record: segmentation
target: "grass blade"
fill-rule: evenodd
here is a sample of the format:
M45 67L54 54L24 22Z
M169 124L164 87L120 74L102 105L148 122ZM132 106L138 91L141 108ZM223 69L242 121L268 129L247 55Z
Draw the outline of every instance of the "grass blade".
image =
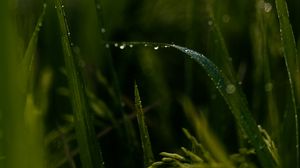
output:
M285 62L287 69L290 86L291 99L292 103L292 110L294 114L295 124L295 134L296 142L295 146L296 150L296 167L299 168L300 166L299 140L299 123L297 107L299 107L300 87L299 89L300 84L299 71L299 61L297 53L297 49L295 39L293 32L292 27L289 21L289 16L287 4L285 0L275 0L277 12L278 17L280 26L280 31L282 43L284 54Z
M254 147L263 167L276 167L276 164L262 137L260 132L255 121L252 116L248 108L247 102L241 90L235 86L235 84L230 82L229 78L220 72L217 66L204 56L192 50L176 45L171 46L175 48L190 56L194 60L200 64L205 70L215 84L217 88L225 100L233 114L238 124L249 138L250 142Z
M47 4L43 4L43 9L41 14L39 17L33 33L30 40L23 59L23 64L25 68L25 69L24 73L30 76L33 72L33 66L34 58L36 50L38 39L38 35L40 31L41 27L43 23L44 16L46 12Z
M57 14L61 32L62 43L65 61L68 77L69 86L71 91L71 98L73 110L75 118L75 126L78 143L79 143L80 157L83 167L89 168L104 167L104 164L98 142L97 141L94 128L92 123L90 114L88 112L86 96L84 90L85 87L82 78L79 73L78 66L72 53L71 47L69 39L70 34L66 19L63 5L61 0L55 0L55 5L57 10Z
M139 92L137 84L135 83L134 89L135 101L135 108L137 112L137 117L139 128L141 140L143 150L144 158L144 167L148 167L149 166L153 163L154 159L153 153L152 152L150 139L147 127L145 122L143 109L142 106L139 94Z

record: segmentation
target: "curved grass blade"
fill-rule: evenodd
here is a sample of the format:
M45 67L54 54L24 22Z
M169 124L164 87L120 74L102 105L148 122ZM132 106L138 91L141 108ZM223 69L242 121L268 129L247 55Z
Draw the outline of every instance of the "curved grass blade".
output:
M278 17L280 26L280 31L282 43L284 54L285 62L287 69L290 86L291 99L292 103L292 111L294 116L295 122L295 129L296 147L295 145L296 151L296 162L297 168L299 168L300 166L299 135L299 119L298 114L297 107L299 107L300 88L298 87L300 86L299 61L295 39L293 32L292 27L289 21L289 17L288 8L285 0L275 0L277 12Z
M267 168L272 167L277 167L275 160L272 156L271 152L266 145L254 119L252 116L248 107L247 101L243 93L236 83L232 83L229 77L224 74L220 72L219 68L211 61L203 55L197 52L187 48L178 45L172 44L163 43L143 42L123 42L119 43L111 43L116 44L123 46L137 45L141 45L149 47L153 47L156 51L159 47L163 48L167 48L171 47L176 49L182 52L187 55L201 65L207 73L226 102L234 116L237 123L247 136L251 143L255 149L262 166Z
M71 92L71 97L72 105L74 113L75 121L75 126L78 143L79 143L80 157L83 167L88 168L104 167L104 163L102 158L102 154L98 143L96 137L94 128L88 111L85 92L85 88L82 76L80 76L78 66L73 55L69 39L70 34L66 19L65 14L61 0L55 0L55 5L57 10L57 14L61 32L62 44L67 72L69 85Z
M276 167L276 163L262 137L256 123L251 114L248 108L247 102L241 90L237 88L236 84L230 82L229 78L220 72L220 71L216 65L203 55L192 50L176 45L171 46L175 48L190 56L194 60L200 64L205 70L215 84L217 88L225 100L233 114L239 126L240 126L247 136L255 149L259 159L263 167Z
M145 124L144 114L140 98L139 93L138 87L136 83L135 83L134 87L135 103L135 108L137 112L137 117L139 128L141 140L143 150L144 158L144 167L148 167L149 166L153 163L154 159L153 153L152 152L151 143L147 127L146 122Z

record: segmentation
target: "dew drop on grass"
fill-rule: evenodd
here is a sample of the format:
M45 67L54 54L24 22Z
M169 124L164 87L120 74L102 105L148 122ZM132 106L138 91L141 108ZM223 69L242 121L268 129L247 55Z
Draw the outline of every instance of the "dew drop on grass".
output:
M238 84L241 85L242 85L242 81L239 81Z
M155 45L154 50L158 50L159 48L160 47L156 46Z
M144 44L145 47L149 46L147 45L149 44Z
M272 10L272 5L270 3L266 2L264 4L264 10L267 14L268 13Z
M109 44L105 44L105 47L108 48L111 46Z
M232 94L236 91L236 87L232 84L230 84L226 86L226 90L227 94Z
M70 32L67 33L69 37L71 34Z
M101 33L105 33L106 31L106 29L105 28L101 28Z
M128 46L131 48L133 48L133 45L131 44Z
M208 23L209 26L212 26L213 25L213 21L211 20L209 20Z
M62 8L64 8L64 5L61 5Z
M117 47L118 47L118 43L115 43L114 46Z
M54 6L55 9L58 7Z
M125 49L126 45L124 44L122 44L122 46L121 44L119 48L121 49Z

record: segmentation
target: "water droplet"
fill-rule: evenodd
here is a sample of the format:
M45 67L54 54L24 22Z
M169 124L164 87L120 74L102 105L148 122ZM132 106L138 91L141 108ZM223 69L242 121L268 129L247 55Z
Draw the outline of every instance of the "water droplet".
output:
M241 85L242 85L242 81L239 81L238 84Z
M123 45L119 45L121 46L118 48L123 49L127 46L125 44L121 44Z
M61 5L62 8L64 8L64 5Z
M260 145L259 148L259 150L262 150L264 147L264 145Z
M38 26L41 27L42 25L41 21L39 24L38 22Z
M106 31L106 29L105 28L101 28L101 33L105 33Z
M105 44L105 47L108 48L111 46L109 44Z
M230 84L226 86L226 90L227 94L232 94L236 91L236 87L232 84Z
M54 6L55 9L58 7Z
M144 44L145 47L149 46L147 45L149 44Z
M226 14L224 15L223 15L222 19L224 23L228 23L230 20L230 16Z
M72 42L69 44L72 46L74 46L74 43Z
M169 48L169 46L167 45L165 45L164 48Z
M273 85L270 81L269 83L266 83L265 86L265 91L268 92L272 91L273 87Z
M133 45L131 44L128 46L131 48L133 48Z
M47 6L46 2L45 4L44 2L43 7L46 8Z
M70 32L67 33L69 37L71 34Z
M211 20L209 20L208 23L209 26L212 26L213 25L213 21Z
M154 50L158 50L159 48L160 47L156 46L155 45Z
M272 5L270 3L266 2L264 4L264 10L267 14L268 13L272 10Z
M117 47L118 47L118 43L115 43L114 46Z

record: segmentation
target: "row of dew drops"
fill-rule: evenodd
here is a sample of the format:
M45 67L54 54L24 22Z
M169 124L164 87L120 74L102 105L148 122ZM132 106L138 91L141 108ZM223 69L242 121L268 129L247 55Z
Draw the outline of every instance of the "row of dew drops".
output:
M154 50L158 50L160 48L167 48L177 46L174 44L159 43L143 42L120 42L122 43L114 42L109 42L111 43L106 43L105 46L106 48L110 48L111 45L122 50L126 48L127 46L130 48L132 48L137 45L142 45L145 47L153 47ZM231 94L235 93L236 90L236 86L232 84L228 84L225 89L227 93L227 94ZM267 13L271 11L272 10L272 6L270 3L262 1L263 2L261 6ZM268 92L272 90L272 83L267 83L265 86L265 91ZM106 33L106 29L105 28L101 28L100 30L102 34ZM101 9L101 5L97 4L96 9L99 10ZM70 38L71 34L69 30L67 30L67 33ZM212 21L209 21L209 25L213 25ZM191 51L188 49L183 50L186 52L187 52ZM41 27L43 23L39 23L38 26ZM71 46L74 46L74 43L70 42ZM243 84L241 83L243 82L238 82L239 85ZM64 8L64 5L62 5L61 8ZM46 7L46 4L44 4L44 7ZM226 18L228 17L226 14ZM56 5L55 8L57 8Z

